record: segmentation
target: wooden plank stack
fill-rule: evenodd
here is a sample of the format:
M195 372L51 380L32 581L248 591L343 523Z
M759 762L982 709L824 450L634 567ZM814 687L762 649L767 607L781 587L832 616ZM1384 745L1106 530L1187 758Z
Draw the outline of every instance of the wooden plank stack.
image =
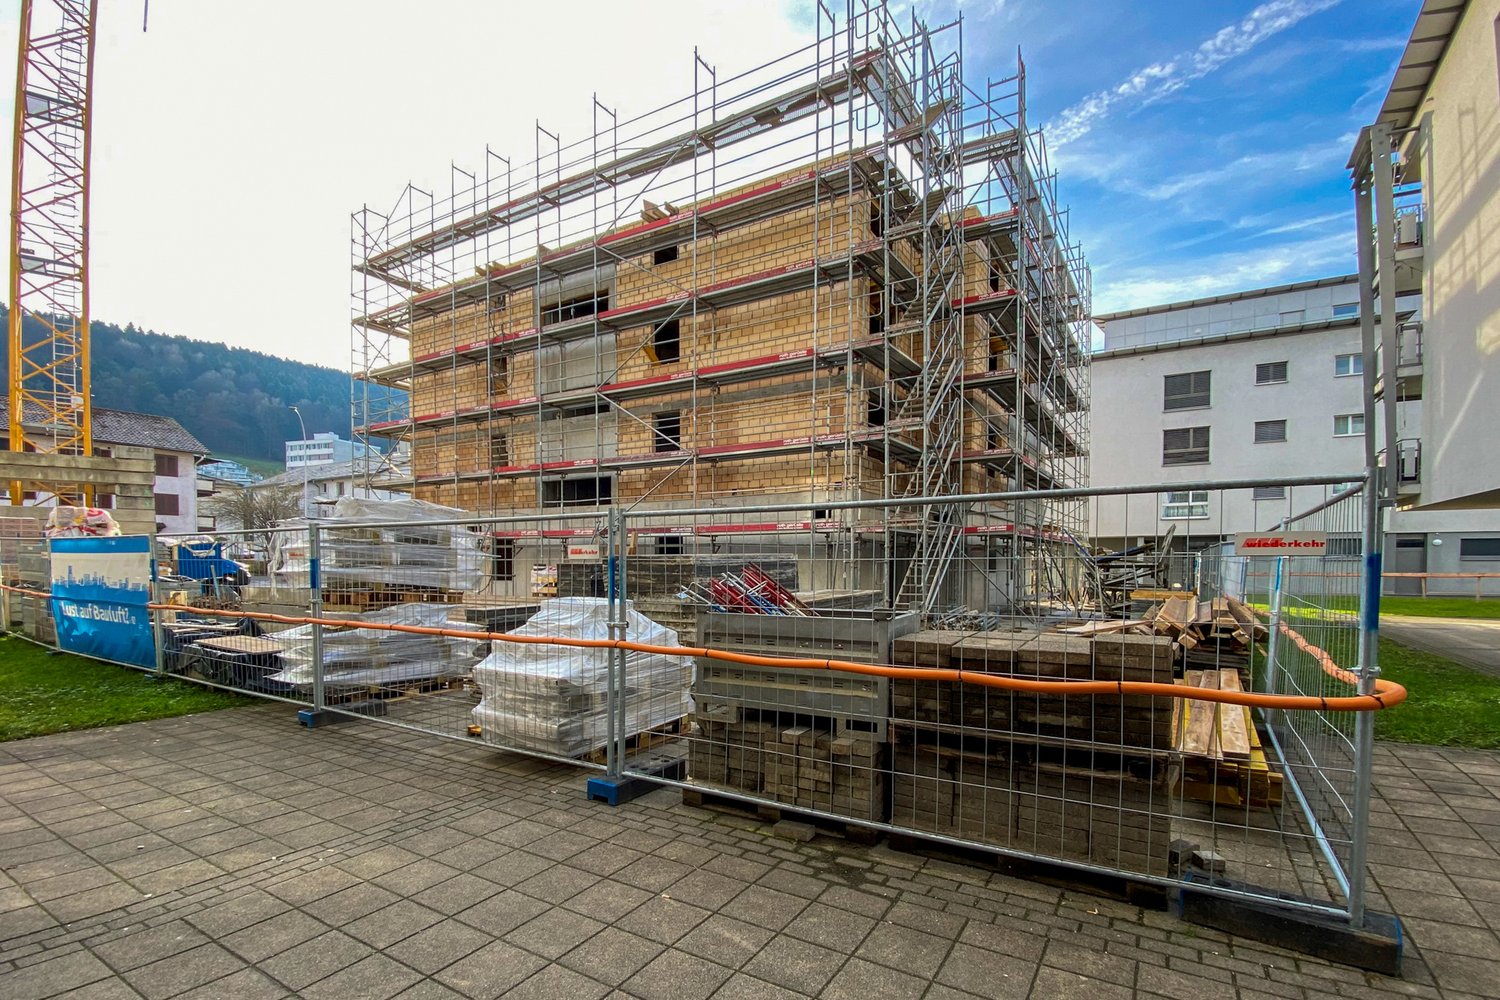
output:
M1068 860L1083 860L1131 872L1159 874L1166 872L1169 840L1167 770L1173 714L1170 700L1139 696L1035 694L946 681L899 680L893 683L893 824ZM1083 635L1039 632L920 632L895 641L894 661L918 667L947 668L1037 680L1114 680L1170 683L1178 645L1168 636L1134 634L1125 629L1096 628Z
M1182 699L1175 703L1172 746L1181 756L1180 770L1171 776L1175 790L1187 798L1224 805L1274 807L1281 803L1282 775L1273 770L1264 751L1248 707ZM1238 669L1187 670L1179 685L1224 690L1243 690Z

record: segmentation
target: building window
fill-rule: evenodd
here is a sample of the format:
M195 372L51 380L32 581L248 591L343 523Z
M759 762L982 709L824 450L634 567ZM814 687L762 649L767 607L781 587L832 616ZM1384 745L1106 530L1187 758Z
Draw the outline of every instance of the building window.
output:
M1287 381L1287 372L1288 364L1285 360L1272 362L1260 363L1256 365L1256 375L1255 380L1257 385L1284 383Z
M867 423L873 427L883 426L887 419L887 398L885 389L882 385L867 390Z
M1210 462L1210 428L1206 426L1163 430L1163 465L1176 465L1202 464Z
M1254 443L1262 443L1285 442L1287 438L1287 420L1276 420L1256 421L1254 425Z
M661 536L656 543L656 551L658 555L681 555L684 551L684 541L682 536Z
M1362 554L1362 539L1358 536L1335 536L1328 538L1326 553L1329 557L1349 559L1350 558L1359 558Z
M508 443L508 433L501 431L491 432L489 439L490 463L492 469L510 466L510 459Z
M1335 377L1343 377L1358 376L1363 374L1363 358L1361 353L1339 354L1335 358Z
M588 476L541 480L543 506L585 506L606 505L612 502L614 480L612 475Z
M155 494L154 498L155 506L155 513L159 515L176 515L180 514L179 503L179 497L175 494Z
M1345 304L1335 304L1332 309L1332 316L1334 320L1347 319L1352 319L1357 317L1359 313L1359 307L1357 303L1347 303Z
M491 359L488 371L488 392L491 397L497 396L504 392L508 386L509 370L508 355L502 354Z
M496 581L511 581L515 579L515 540L507 538L492 538L491 578Z
M1271 486L1267 487L1254 487L1252 494L1252 501L1271 501L1284 500L1286 495L1286 488L1282 486Z
M678 451L681 447L681 413L677 410L659 412L653 416L653 452L660 453Z
M597 294L590 294L563 301L544 307L541 314L541 325L548 325L589 316L609 309L609 296L607 291L602 291Z
M658 363L663 363L680 360L680 328L678 319L671 319L655 325L648 351L652 360Z
M1461 560L1471 560L1500 561L1500 537L1486 537L1460 538L1459 555Z
M1164 394L1163 409L1167 411L1208 407L1211 399L1210 389L1211 371L1197 371L1193 372L1168 375L1164 377Z
M156 453L155 458L155 471L157 476L174 478L179 475L179 457L175 455Z
M488 309L492 312L499 312L504 310L507 306L507 295L503 293L493 293L488 300Z
M1201 519L1209 517L1209 496L1208 491L1191 491L1169 492L1163 495L1161 519Z
M654 251L653 258L654 264L661 265L676 261L679 257L679 247L675 245L661 248Z
M1364 436L1364 414L1355 413L1334 415L1334 436L1343 437Z

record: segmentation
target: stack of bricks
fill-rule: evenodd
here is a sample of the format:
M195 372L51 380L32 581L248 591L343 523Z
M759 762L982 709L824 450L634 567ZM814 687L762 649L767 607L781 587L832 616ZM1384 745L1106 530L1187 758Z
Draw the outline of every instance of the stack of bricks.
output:
M694 718L696 732L689 742L689 775L697 781L730 789L758 794L763 791L766 752L766 744L777 736L776 728L770 723L738 720L738 713L716 718L714 714L699 712Z
M1026 693L961 682L897 680L893 685L894 777L892 821L896 824L1066 860L1081 860L1130 872L1164 874L1170 837L1162 752L1170 747L1172 710L1170 700L1118 695L1078 696ZM1124 635L1085 637L1033 632L932 632L916 633L897 640L892 653L896 663L1040 680L1171 681L1176 644L1164 637Z
M795 726L781 730L778 740L764 743L764 791L771 797L786 804L861 820L879 821L884 818L886 780L883 745L866 734L835 736L828 731L805 726Z

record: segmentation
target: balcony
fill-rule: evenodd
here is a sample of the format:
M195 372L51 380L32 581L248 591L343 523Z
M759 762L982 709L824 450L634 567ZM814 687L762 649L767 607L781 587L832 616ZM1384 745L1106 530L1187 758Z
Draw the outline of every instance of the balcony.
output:
M1397 479L1397 495L1407 495L1419 493L1421 488L1421 439L1411 438L1397 439L1397 459L1395 472Z
M1396 362L1394 375L1399 400L1421 400L1423 392L1423 325L1420 320L1410 319L1398 325L1396 332ZM1382 346L1376 345L1376 372L1374 390L1377 399L1383 395L1385 370Z
M1421 187L1411 186L1397 190L1394 197L1395 207L1393 253L1395 294L1401 296L1421 293L1423 284L1426 229ZM1377 258L1377 271L1374 277L1375 287L1380 288L1381 277ZM1378 247L1378 228L1375 241Z

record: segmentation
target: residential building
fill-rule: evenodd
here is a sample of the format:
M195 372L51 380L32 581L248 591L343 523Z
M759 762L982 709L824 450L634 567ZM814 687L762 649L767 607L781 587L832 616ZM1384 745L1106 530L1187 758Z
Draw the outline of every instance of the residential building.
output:
M264 476L251 470L242 464L231 460L221 459L199 464L200 477L241 485L251 485L262 480Z
M1421 293L1421 313L1380 330L1380 364L1372 376L1387 428L1379 444L1385 459L1388 496L1403 509L1500 508L1500 464L1490 460L1500 429L1500 279L1500 69L1500 0L1425 0L1374 123L1360 132L1348 164L1356 191L1356 223L1362 292L1371 318L1390 314L1401 295ZM1389 416L1409 399L1421 399L1420 418L1410 424L1393 421Z
M1061 500L838 511L832 502L1084 485L1087 442L1087 264L1069 238L1039 135L1024 132L1025 78L964 83L954 34L896 24L876 5L821 46L819 60L795 70L790 56L714 88L700 78L691 102L671 104L523 168L491 157L474 189L489 196L386 217L364 209L355 218L355 385L405 389L356 399L355 435L410 442L416 497L476 512L537 515L623 504L652 509L786 505L785 512L731 525L690 518L645 529L634 546L655 555L781 550L802 561L809 584L879 592L885 607L994 606L971 579L947 578L949 566L1009 566L1001 591L1029 602L1066 588L1046 550L1083 531L1083 504ZM561 561L560 532L596 530L566 522L498 529L497 589L529 586L512 567ZM411 407L379 410L408 394ZM689 123L679 109L709 109Z
M1098 413L1131 414L1131 419L1098 421L1093 432L1091 484L1097 487L1161 484L1161 492L1130 501L1104 497L1093 507L1092 531L1096 544L1122 549L1175 531L1175 548L1206 548L1241 531L1263 530L1329 496L1329 487L1281 487L1211 493L1191 488L1196 482L1360 474L1365 466L1364 379L1358 275L1344 275L1096 316L1104 337L1090 364L1094 407ZM1411 510L1386 513L1387 569L1394 572L1500 572L1500 512L1432 512ZM1416 427L1421 419L1422 399L1408 396L1395 411L1399 429ZM1360 553L1359 525L1351 523L1332 543L1333 551L1353 558ZM1396 322L1403 325L1421 313L1420 295L1404 295L1396 299ZM1432 592L1474 593L1475 580L1432 580ZM1419 588L1419 581L1392 577L1387 589L1395 593ZM1488 581L1485 588L1500 594L1500 581ZM1376 433L1385 417L1377 412Z
M95 454L108 458L113 448L123 446L150 449L155 469L154 493L155 520L158 530L166 532L193 532L199 530L198 507L199 485L197 465L210 451L174 418L95 406L92 411L92 432ZM95 497L95 505L108 510L113 504L113 495L102 494Z
M366 464L357 460L336 463L321 463L288 470L275 476L265 478L247 488L258 490L276 489L297 491L305 503L301 509L304 516L325 516L330 505L345 497L380 500L410 499L410 489L404 488L409 476L409 469L396 467L377 477L366 476Z
M342 439L334 432L316 432L307 439L285 442L285 465L287 469L334 463L347 463L366 456L370 450L366 444Z

